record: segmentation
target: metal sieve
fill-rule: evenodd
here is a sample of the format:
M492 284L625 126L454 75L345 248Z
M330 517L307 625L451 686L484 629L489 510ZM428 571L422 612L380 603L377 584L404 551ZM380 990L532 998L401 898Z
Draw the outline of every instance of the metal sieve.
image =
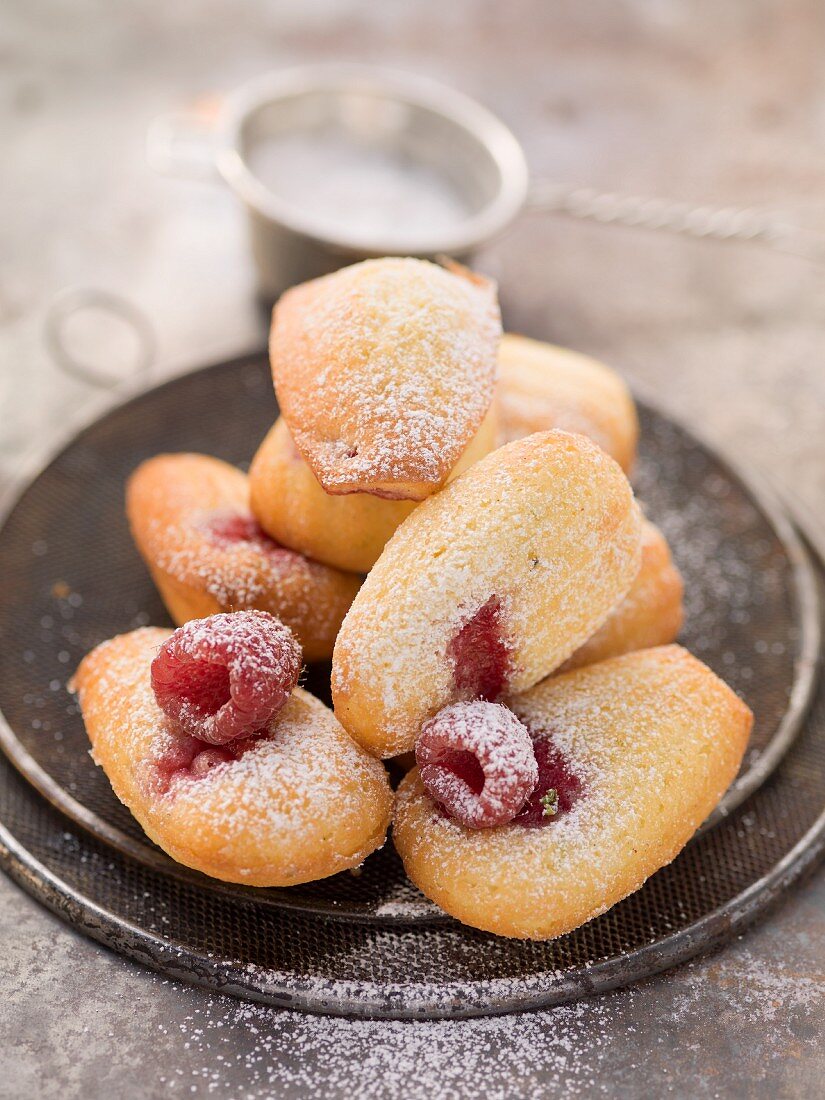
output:
M222 99L210 100L200 111L163 115L150 126L147 145L149 163L162 174L224 181L244 205L261 296L268 303L289 286L368 257L398 255L434 258L443 253L469 262L477 249L504 231L521 211L534 211L704 238L759 242L773 249L824 261L825 238L800 229L774 211L735 207L692 206L666 199L608 193L547 179L530 179L525 153L509 128L478 102L445 85L415 75L354 64L316 64L263 75ZM395 206L386 204L396 187L404 189ZM383 217L367 225L362 218L383 210Z
M176 864L150 842L89 758L87 736L65 682L84 654L103 639L145 623L165 624L169 619L130 538L123 511L123 482L139 460L165 450L208 450L229 461L244 465L277 414L266 356L263 352L178 378L115 409L76 436L22 493L0 532L0 573L10 581L0 614L0 742L14 764L54 806L104 844L153 871L257 910L289 910L384 926L443 922L445 917L409 884L390 846L368 860L359 876L346 872L324 881L278 891L219 884ZM688 605L683 642L745 696L757 718L743 771L713 819L732 813L771 774L797 734L813 689L820 633L816 586L809 561L793 529L762 488L753 488L691 434L651 408L643 408L640 456L635 481L650 516L663 528L686 580ZM329 665L311 668L306 687L329 702Z
M262 294L275 298L284 288L368 256L406 255L432 258L442 251L461 259L506 227L524 205L529 179L522 149L508 128L481 105L448 87L415 76L355 65L314 65L259 77L228 96L214 120L175 115L158 120L149 133L149 160L160 171L222 178L245 205ZM382 220L372 226L356 224L355 218L382 204L395 188L405 188L406 201L384 210ZM429 204L430 220L415 222L421 203ZM337 154L338 165L327 162ZM338 173L330 180L330 167Z

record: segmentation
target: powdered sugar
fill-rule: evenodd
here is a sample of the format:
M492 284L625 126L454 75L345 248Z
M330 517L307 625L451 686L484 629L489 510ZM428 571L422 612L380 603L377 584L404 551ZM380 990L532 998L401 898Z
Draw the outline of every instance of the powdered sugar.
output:
M369 1100L407 1097L411 1100L459 1100L482 1097L486 1100L509 1100L520 1095L542 1095L545 1088L570 1096L591 1094L596 1082L595 1073L611 1051L610 1039L614 1027L632 1035L636 1030L633 1012L640 999L633 991L537 1013L462 1021L412 1022L382 1022L303 1016L215 999L204 1004L195 992L188 994L192 1008L179 1026L159 1024L160 1033L174 1042L177 1031L186 1067L170 1073L160 1083L192 1091L193 1095L242 1097L246 1100L348 1095Z
M209 529L216 516L224 522L229 514L241 521L252 520L252 516L240 509L230 513L222 508L218 513L209 511L180 516L177 522L150 521L149 536L159 549L155 563L177 581L202 587L222 607L229 609L254 608L265 600L276 606L294 604L292 614L325 616L320 629L326 633L333 625L333 610L328 601L318 598L334 573L329 567L311 561L299 553L272 543L272 549L264 547L255 539L216 543Z
M798 1057L817 1054L821 1029L816 1026L825 1005L825 983L816 970L812 949L799 959L786 957L789 930L784 922L785 957L778 958L770 932L762 933L760 946L731 945L723 956L695 961L651 982L538 1012L465 1020L418 1022L355 1020L299 1015L210 995L155 978L157 1000L179 1006L178 1023L166 1018L156 1025L160 1044L173 1055L160 1081L171 1093L259 1100L350 1096L372 1100L406 1097L410 1100L507 1100L519 1096L658 1096L671 1092L711 1098L741 1096L743 1083L772 1095L797 1094L792 1083L808 1080Z
M684 581L685 624L680 637L688 649L722 676L738 693L750 701L756 713L756 722L746 758L748 764L754 762L776 733L799 681L799 668L794 669L794 658L800 654L799 617L794 607L796 585L789 568L788 557L752 499L720 465L719 461L686 438L682 429L660 416L644 415L642 445L634 483L651 516L666 537ZM689 491L678 492L679 484L687 485Z
M633 891L679 851L720 798L738 768L751 723L745 707L721 681L677 646L636 653L548 680L507 703L535 737L548 737L582 788L570 810L544 828L526 829L514 822L497 829L474 831L462 828L436 811L414 773L402 782L398 794L393 836L411 878L426 894L453 915L474 926L505 935L549 938L574 928L602 912Z
M560 671L565 671L636 650L671 643L676 639L683 623L683 581L673 562L665 539L655 526L645 520L642 529L642 560L640 569L628 593L614 609L597 632L562 665Z
M360 263L285 293L275 310L270 347L276 389L283 414L297 446L326 490L333 493L368 492L391 498L421 498L442 484L477 430L492 401L500 320L493 283L460 272L456 274L415 259L384 259Z
M508 442L538 431L558 429L590 437L627 471L633 464L638 434L638 421L633 401L626 384L620 376L604 364L574 351L512 334L504 334L499 348L499 378L497 394L500 417L500 437L502 442Z

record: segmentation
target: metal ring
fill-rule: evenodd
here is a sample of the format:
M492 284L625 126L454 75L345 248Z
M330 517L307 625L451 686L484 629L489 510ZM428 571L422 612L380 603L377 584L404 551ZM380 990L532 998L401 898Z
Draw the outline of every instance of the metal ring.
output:
M137 377L148 377L156 354L156 337L151 323L144 313L130 301L112 292L91 288L66 288L55 296L48 308L45 320L45 337L48 348L59 368L67 374L97 387L109 390L117 388L123 380L122 374L113 374L76 358L66 345L64 337L65 324L75 315L85 310L95 309L107 313L126 324L136 336L138 345L136 357L127 374Z

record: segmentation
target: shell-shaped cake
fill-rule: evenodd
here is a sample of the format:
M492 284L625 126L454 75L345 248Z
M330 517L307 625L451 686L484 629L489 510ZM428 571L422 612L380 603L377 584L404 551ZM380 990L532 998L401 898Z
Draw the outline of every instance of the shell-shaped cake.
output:
M259 886L285 886L322 878L357 865L384 842L393 796L384 767L357 746L321 701L297 687L262 735L217 747L189 735L168 719L153 695L149 666L172 632L157 628L143 628L101 644L83 660L74 680L95 760L104 770L118 798L127 806L150 838L178 862L221 880Z
M506 443L539 431L558 429L588 436L617 461L627 473L631 469L635 456L639 430L637 413L628 387L618 374L608 366L584 354L518 335L505 334L500 342L497 395L500 412L500 441Z
M492 402L501 329L495 284L458 266L449 270L425 261L407 258L368 260L288 290L274 308L270 340L272 372L279 404L297 447L324 489L331 494L369 493L390 499L422 499L443 485L480 426Z
M677 645L633 653L548 679L527 692L509 699L508 704L531 734L539 767L539 785L533 797L538 810L489 830L468 828L447 816L425 790L417 767L404 778L398 792L392 836L410 878L427 896L463 923L505 936L546 940L563 934L602 913L641 886L649 876L673 859L711 812L738 772L753 720L749 709L713 672Z
M493 452L415 510L396 531L356 597L339 633L333 657L332 688L336 714L350 734L371 752L384 758L411 750L424 722L447 704L464 699L494 699L535 685L567 659L595 632L628 591L640 567L641 515L628 482L616 462L583 436L552 432L536 434Z
M676 639L682 626L684 614L682 578L673 560L666 540L660 530L646 520L643 524L641 567L628 593L595 634L567 660L560 671L565 671L642 649L669 644Z
M367 493L332 495L325 491L295 446L285 420L281 417L266 436L254 458L249 473L251 508L262 528L275 540L312 558L343 570L365 573L371 569L392 534L419 502L408 500L386 500ZM493 406L450 475L451 480L494 449L496 442L496 421Z
M128 481L126 507L133 538L175 624L223 611L258 608L278 616L296 634L308 661L329 659L340 625L361 583L360 577L331 568L274 542L257 524L249 508L249 487L246 475L232 465L205 455L187 453L160 455L141 464Z

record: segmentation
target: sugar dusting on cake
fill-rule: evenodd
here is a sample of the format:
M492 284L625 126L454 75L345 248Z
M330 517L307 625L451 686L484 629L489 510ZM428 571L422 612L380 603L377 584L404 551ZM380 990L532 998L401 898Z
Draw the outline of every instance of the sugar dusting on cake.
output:
M289 605L300 617L309 617L321 623L319 632L324 633L333 627L337 609L331 601L324 598L324 589L334 571L270 540L271 547L259 538L252 537L233 540L216 540L211 529L216 513L206 511L171 522L152 520L149 525L152 539L158 548L157 566L182 583L199 585L223 607L234 609L253 608L261 602ZM240 523L252 520L243 510L230 513ZM231 511L223 508L217 515L224 524Z
M537 342L529 338L506 333L500 345L498 398L501 442L509 442L537 431L553 428L587 436L627 468L632 459L638 430L633 402L626 384L618 374L604 364L570 349Z
M182 841L184 829L198 829L198 820L224 831L228 844L239 837L255 838L255 845L281 845L287 854L291 842L317 826L329 836L363 833L363 822L372 815L377 821L381 815L375 799L386 783L383 766L353 743L323 703L297 687L265 735L244 742L244 752L218 763L202 776L176 775L164 794L159 786L167 762L180 754L181 732L171 727L154 699L149 676L150 661L170 632L151 627L103 644L90 658L95 674L82 676L81 706L94 740L94 754L100 761L117 758L117 772L108 774L116 792L139 817L171 827ZM142 804L135 805L135 791Z
M442 483L476 431L492 401L501 324L493 284L459 276L415 259L386 259L357 265L287 293L276 310L271 347L276 388L296 443L328 491L347 492L372 483L398 483L402 490L405 482L426 482L435 486Z
M500 633L508 639L510 690L523 690L545 676L589 637L629 589L640 565L640 517L626 481L613 460L584 439L560 433L551 433L510 444L481 461L441 492L423 503L396 531L351 608L338 637L333 672L333 697L357 690L369 698L387 729L401 731L398 752L408 748L410 714L425 717L455 699L454 664L447 650L466 622L494 596L500 603ZM587 577L584 599L581 578Z
M127 509L136 545L159 582L167 575L174 582L211 596L222 610L258 608L273 611L299 633L332 640L346 609L358 588L358 579L279 545L262 531L250 513L247 477L238 469L209 456L185 453L158 456L143 463L131 477L127 490Z
M678 646L628 655L552 679L507 702L534 737L546 736L578 786L566 812L543 828L519 826L518 821L490 830L466 830L437 812L414 773L403 781L399 789L393 835L410 877L432 898L469 923L511 935L534 936L558 935L593 918L641 886L647 877L675 856L709 812L733 777L749 725L746 709L716 677Z

